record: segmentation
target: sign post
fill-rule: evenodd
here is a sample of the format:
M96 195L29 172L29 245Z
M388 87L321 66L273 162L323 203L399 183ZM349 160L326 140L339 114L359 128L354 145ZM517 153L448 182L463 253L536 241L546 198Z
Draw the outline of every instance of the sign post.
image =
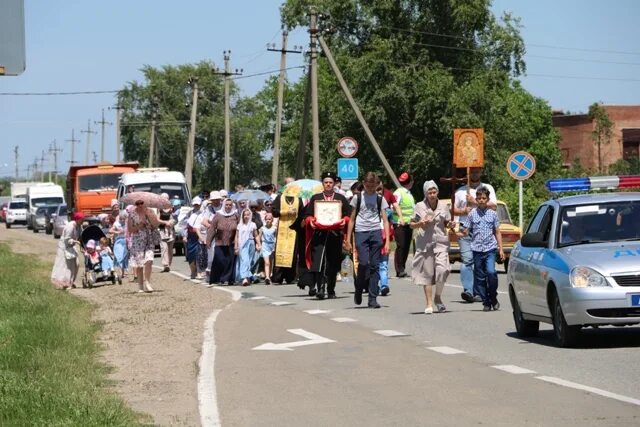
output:
M518 224L521 230L523 226L523 181L530 178L534 174L536 165L534 157L530 154L524 151L519 151L512 154L507 161L507 170L511 177L518 180L519 208L519 222Z

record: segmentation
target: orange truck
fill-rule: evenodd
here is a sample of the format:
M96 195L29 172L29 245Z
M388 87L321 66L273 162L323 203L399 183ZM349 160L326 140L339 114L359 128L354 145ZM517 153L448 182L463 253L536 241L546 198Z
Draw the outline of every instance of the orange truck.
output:
M101 213L110 212L111 205L111 201L116 198L116 193L121 175L125 173L135 172L140 165L136 162L130 162L121 164L101 163L95 165L81 166L72 166L69 170L67 177L67 202L69 211L73 210L83 212L86 216L94 217Z

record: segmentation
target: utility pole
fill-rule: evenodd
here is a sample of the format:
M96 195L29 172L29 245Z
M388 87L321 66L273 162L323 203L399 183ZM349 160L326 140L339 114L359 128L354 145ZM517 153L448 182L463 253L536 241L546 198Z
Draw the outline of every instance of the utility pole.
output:
M188 82L192 89L192 101L189 133L185 159L185 175L187 187L191 192L192 188L193 163L194 159L195 136L196 130L197 107L198 101L198 79L195 77L191 77Z
M225 102L224 106L225 112L225 146L224 169L224 188L228 190L230 189L230 172L231 154L230 131L230 113L229 109L230 101L230 77L234 75L242 75L242 69L238 70L237 69L232 73L230 70L229 63L231 51L225 51L223 52L224 56L225 70L223 73L217 71L213 74L224 76L224 92Z
M66 142L70 142L71 144L71 157L69 162L72 167L76 162L75 159L75 144L80 142L79 140L75 139L74 133L74 129L72 129L71 139L66 140Z
M55 181L57 184L57 176L59 172L57 169L57 160L58 152L62 152L64 150L57 148L57 141L54 139L52 142L52 147L49 151L53 154L54 164L53 162L54 168Z
M97 122L93 122L96 124L100 124L101 126L101 151L100 161L103 162L105 161L105 154L104 156L105 148L105 125L110 125L114 124L110 122L106 122L104 116L104 109L102 109L101 121Z
M278 184L279 159L280 153L280 143L282 116L285 74L286 64L286 53L302 53L302 48L295 45L293 50L287 50L288 31L283 30L282 37L282 45L281 49L276 49L274 44L267 48L268 51L279 52L281 53L280 72L278 83L276 120L275 127L272 172L272 183L277 186Z
M379 146L376 140L358 106L351 94L349 89L338 67L328 46L321 35L319 41L325 55L346 97L357 117L366 134L384 167L398 189L401 186L395 174Z
M156 140L155 142L156 124L156 119L158 104L157 98L154 95L151 102L152 112L152 117L150 137L148 165L149 168L153 167L155 148Z
M114 109L116 112L116 121L115 119L116 127L116 163L120 164L121 160L121 130L120 132L121 111L124 109L118 104L114 107L110 107L110 109Z
M44 179L44 170L45 154L45 150L42 150L40 161L40 165L41 181L45 180ZM49 177L50 179L50 174Z
M94 163L97 163L98 156L96 152L94 151L92 152L93 156L93 159Z
M14 147L15 163L15 178L17 182L19 179L19 147L17 146Z
M318 94L317 55L318 57L317 48L318 30L317 26L318 22L318 15L314 9L310 15L310 57L311 63L310 68L311 90L312 135L313 169L313 179L320 180L320 163L319 140L319 117Z
M304 178L304 172L306 160L306 147L307 133L310 109L311 85L310 72L307 78L307 82L304 101L302 121L302 127L300 135L295 178L300 179Z
M90 156L91 148L91 134L96 134L97 132L91 130L90 123L91 125L91 120L88 120L87 130L81 130L81 133L86 133L87 135L86 144L85 165L89 165Z
M33 165L33 167L34 173L33 171L34 180L38 180L38 161L39 161L38 157L35 157Z

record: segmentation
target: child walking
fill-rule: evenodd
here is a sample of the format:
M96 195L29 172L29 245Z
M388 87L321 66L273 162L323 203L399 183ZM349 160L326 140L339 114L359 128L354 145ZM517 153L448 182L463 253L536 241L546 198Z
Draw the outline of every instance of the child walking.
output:
M261 245L261 255L264 261L265 285L271 285L271 280L272 269L271 266L275 248L276 238L276 228L273 222L273 216L270 212L265 215L265 225L262 226L259 231L259 241Z
M473 253L474 271L474 290L482 299L483 311L499 310L500 305L497 299L498 276L495 268L496 254L496 248L501 262L505 259L499 227L499 220L495 211L487 208L490 192L488 188L481 186L476 189L476 199L477 207L473 209L461 224L461 237L471 235L471 248Z
M253 265L256 252L261 250L260 242L256 224L252 220L252 211L247 208L242 211L241 221L237 227L237 232L235 238L235 253L238 257L237 279L241 281L242 286L248 286L252 283L253 275L250 269Z

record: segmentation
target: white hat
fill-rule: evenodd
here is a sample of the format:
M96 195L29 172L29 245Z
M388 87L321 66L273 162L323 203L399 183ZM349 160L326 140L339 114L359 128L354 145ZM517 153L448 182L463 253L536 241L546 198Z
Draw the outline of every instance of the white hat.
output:
M96 244L95 240L91 239L87 242L86 247L87 248L91 248L95 249L96 248Z
M199 197L197 196L192 199L192 205L201 205L202 203L202 199Z
M225 190L223 189L219 191L219 193L222 199L223 198L227 198L228 196L228 192Z
M118 199L112 199L111 202L111 207L119 205Z
M220 191L213 190L215 191L211 191L210 194L209 200L222 200L221 193Z

